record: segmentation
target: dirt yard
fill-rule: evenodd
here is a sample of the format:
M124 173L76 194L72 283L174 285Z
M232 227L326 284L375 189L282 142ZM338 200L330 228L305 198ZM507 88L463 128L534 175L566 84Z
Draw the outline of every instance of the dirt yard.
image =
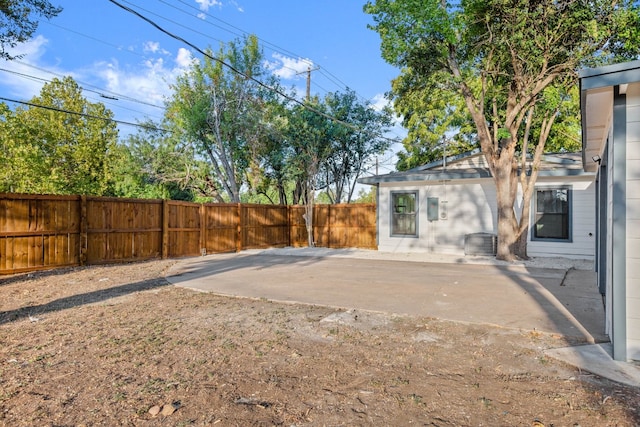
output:
M640 426L640 389L621 386L544 357L544 349L568 345L562 337L426 318L408 317L222 297L169 286L163 276L173 261L157 261L139 264L71 269L0 278L0 425L13 426L191 426L358 426L362 425L493 426Z

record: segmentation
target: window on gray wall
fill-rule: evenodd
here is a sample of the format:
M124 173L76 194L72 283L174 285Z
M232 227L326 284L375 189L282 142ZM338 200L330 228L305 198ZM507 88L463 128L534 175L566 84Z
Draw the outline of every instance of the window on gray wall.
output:
M418 205L417 200L417 192L392 192L391 233L392 235L405 236L417 236L417 209Z
M534 211L533 239L571 241L571 190L568 188L539 188L535 190Z

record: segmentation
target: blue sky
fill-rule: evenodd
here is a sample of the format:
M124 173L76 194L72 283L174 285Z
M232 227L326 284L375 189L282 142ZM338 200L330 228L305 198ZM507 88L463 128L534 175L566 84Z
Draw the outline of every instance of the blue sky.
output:
M399 72L381 59L379 35L366 27L372 19L361 11L364 1L340 0L313 1L287 0L117 0L155 21L161 26L201 48L212 47L217 50L219 44L247 34L255 34L260 38L265 58L286 87L296 86L301 97L305 90L307 66L320 69L312 72L311 93L321 95L350 87L363 98L377 105L384 102L383 94L390 89L390 82ZM51 0L53 4L63 7L63 12L51 21L41 21L33 39L17 48L14 52L24 54L23 59L8 62L0 60L0 94L9 98L27 100L39 94L43 81L69 74L87 91L84 95L90 100L103 102L114 112L117 120L134 121L149 117L157 121L161 117L163 101L170 92L169 85L188 65L193 56L200 57L188 47L164 34L144 21L107 0ZM99 94L119 99L107 99Z

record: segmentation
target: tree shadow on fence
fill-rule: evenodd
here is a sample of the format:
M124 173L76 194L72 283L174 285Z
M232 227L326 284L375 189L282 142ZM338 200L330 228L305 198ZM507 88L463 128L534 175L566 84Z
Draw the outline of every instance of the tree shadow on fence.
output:
M26 317L33 317L48 313L64 310L85 305L93 304L119 297L168 286L170 284L163 278L154 278L138 282L121 285L80 294L73 295L57 299L44 304L28 306L6 311L0 311L0 324L8 323L19 320Z

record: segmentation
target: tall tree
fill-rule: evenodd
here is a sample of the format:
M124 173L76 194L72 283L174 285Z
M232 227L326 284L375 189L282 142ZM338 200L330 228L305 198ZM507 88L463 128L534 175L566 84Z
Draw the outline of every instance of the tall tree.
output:
M377 111L373 109L369 102L361 102L354 91L348 89L343 93L330 93L323 99L329 115L337 120L327 120L327 137L329 144L327 157L321 164L320 176L321 186L325 188L332 203L351 202L357 181L360 176L366 163L375 155L384 153L390 146L389 140L384 137L384 133L391 125L391 114L388 109Z
M473 121L477 138L493 176L497 191L498 231L498 258L508 260L518 257L526 258L526 244L530 203L541 157L552 127L565 102L569 101L569 90L576 85L576 71L581 65L611 60L617 56L637 57L640 22L636 1L630 0L559 1L553 0L464 0L458 3L450 3L440 0L376 0L365 5L364 10L373 16L376 25L371 27L380 34L382 55L389 63L403 68L403 73L414 73L417 82L441 72L443 83L460 94ZM522 193L522 211L516 213L519 186ZM530 171L524 171L527 155L533 156ZM538 123L537 139L532 139L531 126ZM519 166L523 172L518 175Z
M288 124L287 138L293 150L289 163L290 173L296 184L293 197L294 203L298 203L301 199L305 206L305 214L304 218L308 236L308 246L314 246L313 223L313 209L317 184L317 180L321 165L327 158L330 152L330 145L328 136L328 119L317 112L324 112L324 106L315 98L307 101L306 106L296 105L292 109Z
M111 150L110 159L111 170L110 175L109 195L118 197L149 198L193 201L195 197L194 186L192 180L186 180L185 165L190 163L193 156L187 156L180 151L169 134L163 131L154 123L148 121L143 123L136 134L131 134Z
M102 103L90 103L82 96L81 89L71 77L66 77L62 80L56 79L44 85L39 96L33 98L27 108L18 107L13 113L4 108L4 120L0 120L1 125L11 132L2 132L5 148L5 160L10 171L10 176L5 175L0 191L32 193L101 195L106 192L109 178L108 156L117 139L118 132L111 113Z
M403 125L408 132L402 143L406 151L398 152L397 170L407 170L444 157L469 151L478 146L474 127L461 95L446 84L447 76L442 73L436 73L426 78L408 69L392 81L392 90L388 95L393 102L395 112L402 117Z
M260 175L254 173L252 187L256 194L266 197L272 203L287 204L294 199L287 196L288 188L293 186L289 165L292 158L293 148L288 133L289 122L292 112L288 107L286 100L279 101L275 99L265 106L264 128L258 149L258 154L261 164ZM270 193L274 193L273 197Z
M168 104L168 122L173 124L176 135L186 144L190 144L198 157L206 160L207 170L200 168L199 172L210 183L209 196L219 201L240 202L240 189L246 180L262 131L262 108L269 95L267 90L255 81L269 78L264 67L262 54L256 36L250 36L240 40L235 40L220 48L217 53L210 51L201 62L194 62L188 73L178 78L173 88L174 93Z
M14 47L18 44L27 41L37 29L39 17L50 19L58 15L63 8L55 7L48 1L44 0L0 0L0 59L9 60L17 58L8 52L9 49Z

